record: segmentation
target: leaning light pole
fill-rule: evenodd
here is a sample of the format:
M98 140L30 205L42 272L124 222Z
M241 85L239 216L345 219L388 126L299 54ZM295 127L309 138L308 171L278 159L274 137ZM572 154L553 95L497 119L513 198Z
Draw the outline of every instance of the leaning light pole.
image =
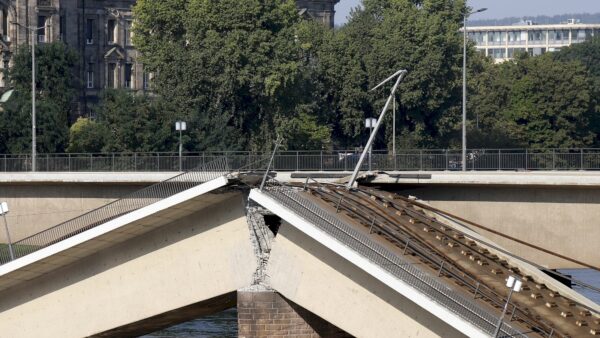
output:
M380 87L384 84L395 78L397 79L392 89L384 107L371 133L368 141L361 155L352 175L350 180L347 185L348 190L352 188L355 182L363 162L369 150L373 143L378 130L393 98L398 86L403 79L407 73L407 70L399 70L391 76L379 84L375 87L371 89L371 91L375 90Z
M463 81L462 114L462 171L466 171L466 153L467 143L466 120L467 115L466 102L466 98L467 86L466 82L467 50L467 17L473 14L479 13L487 10L487 8L481 8L481 9L474 11L466 13L463 17L463 34L464 32L463 41Z

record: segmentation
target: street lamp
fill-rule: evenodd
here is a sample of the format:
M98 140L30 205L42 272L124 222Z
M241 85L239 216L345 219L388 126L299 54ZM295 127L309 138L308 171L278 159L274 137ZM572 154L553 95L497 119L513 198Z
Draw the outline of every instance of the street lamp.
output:
M506 286L510 289L506 303L503 309L503 311L500 317L499 318L496 329L493 336L495 338L497 338L501 330L501 327L503 322L503 318L505 315L513 292L520 292L522 286L522 282L514 277L510 275L506 281Z
M45 29L51 25L47 24L41 27L33 26L27 26L17 22L11 22L12 24L23 28L29 30L31 37L31 43L32 65L32 171L35 172L36 170L36 100L35 102L36 94L35 65L35 54L36 32L41 29Z
M371 133L365 149L362 152L357 164L349 181L347 184L347 189L352 189L357 177L368 150L372 145L376 134L391 103L393 97L400 83L404 78L408 72L405 70L400 70L395 73L383 81L371 90L375 90L383 85L389 81L396 79L395 83L391 90L390 94L384 106L380 115L375 124Z
M467 17L473 14L484 12L488 8L482 8L477 10L466 13L463 18L464 22L463 27L464 36L463 47L463 96L462 119L462 171L466 171L466 149L467 145L466 126L466 94L467 88L466 84L467 48Z
M2 215L4 220L5 227L8 244L10 256L11 260L14 260L14 253L10 236L6 215L9 211L8 206L6 202L2 202L1 204L0 202L0 215Z
M365 121L366 128L369 128L369 135L371 135L372 131L372 130L375 126L377 122L377 119L373 118L367 118ZM373 170L372 169L372 163L371 159L372 155L372 145L371 145L368 150L369 152L369 171Z
M175 124L176 131L179 131L179 171L182 171L182 131L184 131L187 129L187 125L185 121L177 121Z

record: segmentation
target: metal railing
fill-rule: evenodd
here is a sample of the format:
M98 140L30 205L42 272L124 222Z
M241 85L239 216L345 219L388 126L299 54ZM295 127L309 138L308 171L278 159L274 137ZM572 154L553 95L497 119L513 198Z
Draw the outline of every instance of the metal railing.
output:
M186 172L133 193L72 219L30 236L13 243L15 259L32 253L53 244L107 222L120 216L144 207L208 181L226 175L229 171L226 157L220 157L192 171ZM8 263L11 259L7 250L0 250L0 264Z
M263 191L277 200L298 215L332 236L359 254L418 290L445 308L459 316L488 334L492 334L495 330L498 318L475 304L470 300L449 288L433 276L422 271L398 255L373 241L364 234L354 229L333 215L301 196L292 188L284 186L272 179ZM508 324L504 321L501 332L506 336L512 337L527 336ZM453 273L449 269L440 263L440 274L446 274ZM481 289L474 292L480 297L485 297L486 293L482 284ZM540 329L540 335L549 337L553 334Z
M600 149L546 149L540 150L518 149L470 149L467 154L466 170L510 170L600 170ZM177 153L155 153L45 154L39 154L36 161L37 170L44 172L151 172L180 171L179 157ZM388 171L456 171L462 169L461 150L400 150L394 155L386 151L373 151L362 166L361 170ZM360 152L353 150L337 150L335 151L279 151L273 160L273 168L277 171L352 171L358 162ZM202 152L198 153L185 153L181 159L181 171L187 171L224 156L232 169L246 167L250 170L254 169L251 164L261 158L268 157L268 153L254 152ZM0 155L0 172L23 172L31 170L31 158L29 154L15 155Z

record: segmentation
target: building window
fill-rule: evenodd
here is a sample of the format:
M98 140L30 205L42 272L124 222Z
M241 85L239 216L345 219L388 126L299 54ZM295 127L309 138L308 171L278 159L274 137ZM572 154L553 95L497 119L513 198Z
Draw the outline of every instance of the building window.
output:
M505 32L500 31L496 31L494 32L489 32L488 35L488 44L493 45L501 45L505 43Z
M107 41L109 45L116 43L116 21L111 19L112 20L108 20L107 27Z
M131 46L132 44L132 40L131 42L132 36L132 31L131 33L132 25L132 21L126 21L125 23L124 32L125 30L124 39L124 45L127 46Z
M520 44L521 42L521 31L509 31L507 34L509 44Z
M504 59L506 56L506 50L503 48L498 48L494 49L490 49L489 52L489 56L491 56L495 59Z
M94 88L94 65L95 64L91 63L88 65L87 78L87 88L92 89L90 88Z
M143 74L143 89L146 90L150 89L151 83L151 74L147 72L144 71Z
M6 42L7 41L8 33L8 13L6 9L3 9L2 12L2 32L3 38Z
M546 37L546 33L545 31L537 30L535 31L529 31L528 35L528 39L530 42L541 43L545 43Z
M108 64L107 83L107 87L110 88L117 88L117 79L118 77L116 73L117 73L117 67L116 63L110 63Z
M46 41L46 22L47 18L44 16L38 16L38 27L37 32L38 40L36 40L40 43L45 43ZM40 27L44 27L45 28L40 28Z
M94 42L93 36L94 24L94 19L87 19L86 24L86 43L89 44L93 44Z
M125 88L133 88L132 84L133 76L133 64L129 63L128 62L125 66Z
M484 43L484 37L485 33L481 32L472 32L468 34L469 38L478 45L483 45Z
M65 15L61 15L59 21L59 28L60 40L66 43L66 17Z

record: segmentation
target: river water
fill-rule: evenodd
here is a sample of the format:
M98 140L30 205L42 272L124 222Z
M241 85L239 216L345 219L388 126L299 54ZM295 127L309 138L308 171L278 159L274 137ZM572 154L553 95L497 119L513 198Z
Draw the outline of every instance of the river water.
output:
M235 308L217 314L208 316L181 324L172 327L143 337L148 338L186 337L195 338L237 337L237 312ZM560 272L570 275L574 278L591 285L600 288L600 272L586 269L567 269L565 270L560 270ZM572 287L600 305L600 293L594 292L576 285Z

